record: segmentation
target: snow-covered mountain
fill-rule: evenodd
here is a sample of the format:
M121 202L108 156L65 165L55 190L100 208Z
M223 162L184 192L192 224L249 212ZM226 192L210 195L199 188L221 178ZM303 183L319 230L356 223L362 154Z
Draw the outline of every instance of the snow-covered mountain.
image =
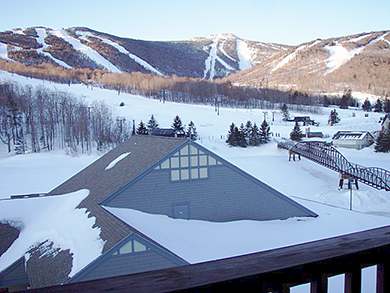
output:
M337 91L344 91L347 87L357 91L386 96L389 92L389 85L390 73L389 69L390 61L390 31L380 31L323 40L318 39L283 51L273 57L267 59L248 70L228 78L239 84L244 85L299 90L311 92L327 93Z
M83 27L76 27L65 29L55 29L40 27L32 27L25 29L16 29L0 33L0 66L3 59L14 63L19 62L29 65L37 65L46 63L65 68L80 68L99 69L117 73L126 72L152 73L163 76L183 76L204 79L225 78L234 84L283 90L294 90L311 93L329 93L342 92L347 89L383 97L390 94L388 82L390 78L390 31L382 31L332 38L324 40L318 39L294 47L283 45L245 40L228 33L193 38L189 40L163 42L139 40L111 35Z
M25 29L17 29L0 33L0 58L9 61L15 61L31 65L36 65L44 63L48 63L66 68L79 68L102 69L112 72L132 72L153 73L158 75L169 76L175 75L209 79L226 76L249 68L272 57L281 51L285 51L289 46L269 44L244 40L232 34L225 34L213 35L206 38L196 38L187 41L161 42L138 40L127 38L122 38L81 27L77 27L65 29L53 29L41 27L33 27Z

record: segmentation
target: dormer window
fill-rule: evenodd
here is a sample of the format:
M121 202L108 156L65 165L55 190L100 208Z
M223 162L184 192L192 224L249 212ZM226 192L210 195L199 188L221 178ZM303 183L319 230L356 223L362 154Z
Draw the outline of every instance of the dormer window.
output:
M171 181L193 180L200 179L205 179L209 177L208 167L218 165L222 165L221 161L218 161L213 157L205 153L201 150L192 145L188 145L186 146L159 165L156 169L171 169Z

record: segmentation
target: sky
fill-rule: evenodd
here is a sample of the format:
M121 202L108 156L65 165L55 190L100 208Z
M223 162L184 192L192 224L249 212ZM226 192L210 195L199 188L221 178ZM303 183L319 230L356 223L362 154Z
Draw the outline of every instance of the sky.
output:
M85 26L92 29L123 37L147 40L172 41L179 40L186 40L196 37L205 37L211 34L230 32L241 38L255 41L276 43L290 45L296 45L319 38L323 39L366 32L386 30L390 30L390 19L388 15L390 8L390 0L372 0L368 1L358 0L255 0L159 0L53 0L0 0L0 31L35 26L43 26L53 28L65 28L77 26Z

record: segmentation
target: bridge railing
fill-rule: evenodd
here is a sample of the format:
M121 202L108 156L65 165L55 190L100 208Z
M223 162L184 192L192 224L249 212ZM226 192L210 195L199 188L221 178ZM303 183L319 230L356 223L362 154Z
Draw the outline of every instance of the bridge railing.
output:
M338 150L328 143L316 141L317 142L296 142L289 140L285 140L278 143L278 147L288 150L293 153L298 154L306 158L331 169L344 175L348 175L355 178L361 182L378 189L385 189L386 191L390 191L390 172L382 168L374 167L366 167L349 162Z

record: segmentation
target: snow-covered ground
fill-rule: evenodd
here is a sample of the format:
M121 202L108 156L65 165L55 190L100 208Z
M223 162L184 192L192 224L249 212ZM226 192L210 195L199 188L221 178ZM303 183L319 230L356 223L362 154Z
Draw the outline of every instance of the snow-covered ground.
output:
M260 125L265 116L270 124L275 138L289 137L294 124L282 121L282 115L277 111L273 115L272 111L220 108L218 116L213 106L180 104L160 101L96 88L92 90L82 85L61 85L25 78L0 71L0 80L13 80L23 84L40 85L74 93L78 96L84 96L86 101L103 100L112 107L117 115L138 123L141 119L146 122L153 113L161 127L170 127L175 115L179 115L185 125L193 120L201 138L199 143L269 185L318 214L319 218L261 222L251 221L239 221L221 224L193 221L174 220L161 216L154 216L132 211L127 215L122 215L120 211L115 211L138 229L189 261L195 262L263 250L358 231L390 224L390 194L361 184L359 190L352 190L353 211L349 210L351 193L347 190L338 190L339 174L307 160L288 162L288 152L277 148L275 140L259 147L237 148L228 147L225 142L227 132L232 121L237 125L249 121ZM72 157L61 150L16 156L7 154L5 147L0 146L0 176L1 180L0 199L0 221L13 221L24 224L19 242L28 236L35 224L43 225L39 217L33 217L40 205L50 204L46 198L8 200L10 195L30 193L43 193L49 191L98 158L100 154L83 155ZM322 131L329 141L333 134L339 130L379 130L381 126L378 122L382 114L370 113L367 118L361 110L337 110L341 119L338 125L331 127L327 125L329 113L333 108L323 108L319 114L296 113L290 112L291 116L310 115L312 119L321 123L318 127L311 127L311 131ZM43 227L36 239L48 237L56 241L57 248L72 249L73 238L78 235L65 233L70 223L48 214L52 220L50 226ZM367 166L381 167L390 171L390 155L374 153L373 146L362 150L338 149L352 162ZM84 259L76 251L74 273L92 258L98 256L98 248L101 242L92 226L82 231L87 235L85 245L93 245L96 249ZM363 272L363 292L373 292L374 269L370 268ZM166 238L154 225L145 225L146 220L149 223L168 223L170 239ZM330 278L330 292L341 292L342 277ZM67 207L72 210L83 197L83 193L70 195ZM9 252L9 259L17 257L26 252L26 243L20 243L18 251ZM292 290L292 292L310 292L306 284ZM78 215L72 224L85 221L86 216ZM51 209L42 208L39 212L43 218ZM0 271L7 266L2 258L0 262ZM202 242L194 242L193 236L197 236ZM58 197L58 201L65 200L68 196ZM28 209L30 202L34 203L33 208ZM193 231L192 235L181 230ZM118 106L122 102L126 103L124 107Z

